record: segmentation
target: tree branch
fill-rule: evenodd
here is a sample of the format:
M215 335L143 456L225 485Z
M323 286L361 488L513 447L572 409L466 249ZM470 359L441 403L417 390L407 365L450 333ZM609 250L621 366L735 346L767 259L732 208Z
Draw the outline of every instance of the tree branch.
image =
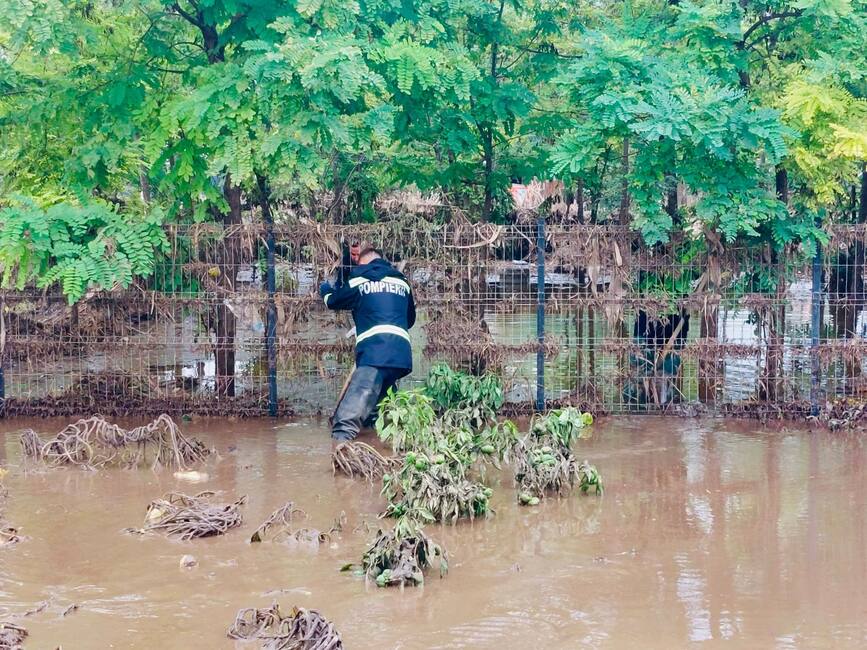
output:
M178 2L175 2L172 6L172 8L178 15L182 17L186 20L191 24L201 29L204 27L203 22L186 11L181 8Z
M800 17L803 13L802 9L778 12L767 12L755 23L748 28L744 33L741 40L737 45L738 49L743 49L747 46L747 42L749 38L755 31L771 21L793 17Z

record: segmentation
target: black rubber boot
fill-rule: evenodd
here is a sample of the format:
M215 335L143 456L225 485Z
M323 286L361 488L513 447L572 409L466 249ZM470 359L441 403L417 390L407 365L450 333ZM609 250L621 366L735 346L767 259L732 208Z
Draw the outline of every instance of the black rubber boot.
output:
M396 373L390 369L381 369L380 371L383 376L382 386L376 403L373 409L363 423L364 428L374 428L379 415L378 405L387 394L390 389L397 388Z
M363 424L376 410L385 378L382 370L371 366L360 366L355 369L347 389L334 414L332 429L332 438L339 441L348 441L356 438Z

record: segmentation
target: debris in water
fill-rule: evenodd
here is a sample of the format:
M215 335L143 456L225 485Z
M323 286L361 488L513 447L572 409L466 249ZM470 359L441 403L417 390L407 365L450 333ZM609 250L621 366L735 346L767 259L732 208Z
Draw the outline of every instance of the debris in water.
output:
M417 586L424 584L424 572L438 560L441 578L448 572L447 556L443 549L424 534L420 526L407 517L400 517L392 530L386 532L379 530L376 538L370 547L365 551L362 562L362 570L366 578L375 581L378 586L405 585ZM343 570L353 567L348 564Z
M343 646L341 638L333 624L316 611L294 607L289 616L284 617L280 611L278 603L274 603L270 608L248 608L239 611L234 622L227 632L228 638L238 640L258 640L263 642L262 649L267 650L342 650Z
M0 529L0 546L8 546L16 544L22 541L23 537L18 534L18 529L11 526L5 526Z
M173 474L174 478L194 483L207 481L209 479L209 475L205 472L193 471L178 471Z
M21 616L28 617L40 613L48 608L50 604L50 600L46 600L39 603L33 608L24 612Z
M339 444L332 453L332 466L335 474L339 471L350 477L360 476L370 481L386 473L401 461L397 458L383 456L378 450L363 442L352 441Z
M20 440L24 456L38 460L42 460L42 448L43 444L41 440L34 430L28 428L21 433Z
M0 622L0 650L21 650L23 647L23 641L28 635L27 629L10 622Z
M306 512L299 508L294 507L294 502L290 501L285 504L273 512L269 517L253 534L250 539L250 543L256 543L264 541L270 535L275 538L287 532L291 527L293 517L298 516L308 517Z
M180 562L180 568L187 569L193 568L198 565L198 560L192 555L186 554L181 557Z
M209 499L214 496L215 492L203 492L192 497L178 493L170 493L151 502L148 508L144 525L141 529L127 529L127 532L141 534L154 531L162 532L169 536L176 536L183 540L223 534L230 529L241 525L243 520L239 510L246 500L245 496L231 503L225 504L212 504Z
M16 544L22 541L23 537L18 534L18 529L7 524L5 520L5 514L3 510L8 493L6 489L2 484L2 480L9 471L4 468L0 468L0 546L8 546Z
M78 605L74 603L70 605L62 612L61 617L65 617L73 612L78 610L79 606Z
M586 493L592 488L595 494L601 494L603 491L602 479L598 471L595 466L591 465L585 460L578 466L579 480L579 486L582 492Z
M156 447L151 467L170 466L183 471L190 465L204 461L210 450L197 440L184 436L174 421L164 413L151 423L128 430L108 422L100 416L92 416L69 425L53 438L43 442L33 430L25 430L21 435L21 444L25 455L54 467L69 464L95 469L108 465L135 467L147 461L148 447Z
M318 545L330 541L333 534L342 530L346 517L343 511L331 527L326 533L313 528L301 528L294 531L292 527L293 518L300 516L306 519L307 515L305 511L295 507L291 500L272 513L269 517L253 534L250 539L251 543L264 542L267 538L274 542L282 542L292 540L298 542Z

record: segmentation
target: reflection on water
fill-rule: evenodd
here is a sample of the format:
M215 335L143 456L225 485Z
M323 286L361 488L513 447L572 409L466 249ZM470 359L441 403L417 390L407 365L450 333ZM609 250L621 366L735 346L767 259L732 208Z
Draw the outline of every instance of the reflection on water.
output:
M30 539L0 552L0 610L5 620L47 601L45 610L23 619L33 648L232 648L224 635L238 608L279 603L317 608L336 623L350 648L470 648L683 647L695 642L722 641L741 648L858 648L867 645L867 480L864 443L857 437L795 431L754 431L746 423L643 419L610 419L594 426L594 437L580 442L579 456L593 460L604 474L607 494L601 499L574 496L530 509L516 507L509 476L494 475L496 515L489 520L429 530L451 552L451 573L442 581L433 577L423 589L378 590L336 569L360 556L382 504L377 488L331 475L327 430L316 422L195 421L184 428L214 444L222 456L209 464L210 482L193 486L151 471L24 471L13 431L28 424L43 432L59 430L62 421L1 422L8 434L0 451L8 468L6 517ZM170 490L218 489L230 496L248 494L244 528L219 538L177 544L160 537L133 538L119 531L141 523L147 501ZM348 515L346 529L333 545L317 549L245 543L246 536L275 508L290 499L310 514L308 525L326 529L342 510ZM199 567L180 570L179 559L188 552L198 557ZM65 617L60 614L73 602L80 608Z

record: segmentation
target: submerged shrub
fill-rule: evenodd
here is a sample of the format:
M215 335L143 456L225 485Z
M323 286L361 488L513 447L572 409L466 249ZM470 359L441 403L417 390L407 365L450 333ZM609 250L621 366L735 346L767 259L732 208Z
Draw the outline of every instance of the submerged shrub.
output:
M445 551L425 534L419 524L409 517L405 516L398 519L391 531L379 530L371 546L365 551L362 561L362 570L366 578L375 581L379 587L398 585L418 586L424 583L424 573L437 565L441 578L449 570Z
M577 484L585 494L592 488L597 495L602 493L602 481L597 469L585 461L579 464L572 453L571 446L581 435L581 431L593 421L591 415L570 407L552 411L533 420L529 433L514 449L515 479L518 486L518 501L523 505L535 505L548 493L554 492L560 494L572 489Z

